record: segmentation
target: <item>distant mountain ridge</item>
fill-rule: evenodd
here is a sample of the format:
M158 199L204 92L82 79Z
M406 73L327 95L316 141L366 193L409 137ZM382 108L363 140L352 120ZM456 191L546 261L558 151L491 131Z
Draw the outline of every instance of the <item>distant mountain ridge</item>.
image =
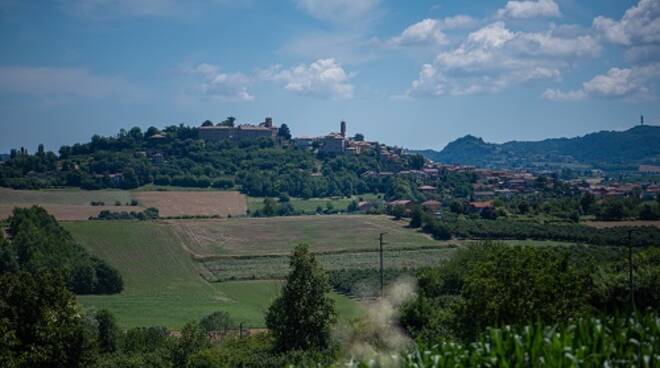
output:
M468 135L450 143L441 151L427 150L415 151L434 161L450 164L475 165L484 167L507 168L586 168L590 167L608 170L633 170L640 164L649 164L656 165L660 163L660 126L646 126L635 127L625 131L602 131L575 138L555 138L538 141L512 141L501 144L489 143L480 138Z

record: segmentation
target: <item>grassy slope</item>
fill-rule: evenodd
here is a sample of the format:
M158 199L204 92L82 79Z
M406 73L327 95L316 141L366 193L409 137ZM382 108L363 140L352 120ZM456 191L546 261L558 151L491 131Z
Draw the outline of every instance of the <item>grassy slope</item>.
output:
M198 221L177 220L169 222L189 249L197 255L243 255L288 254L296 244L303 242L309 243L313 252L344 250L378 249L378 234L384 232L388 248L438 246L442 244L426 235L407 227L408 221L394 221L386 216L356 215L324 215L322 216L305 216L262 218L240 218Z
M166 225L152 222L76 222L63 224L92 254L106 260L119 269L125 281L125 291L118 295L79 297L80 302L87 307L111 309L123 327L161 325L177 329L187 321L197 319L216 310L228 311L236 321L244 321L250 327L263 327L263 313L279 291L279 281L253 281L211 284L200 278L198 266L182 248ZM359 314L357 305L346 297L335 295L340 313L345 319Z

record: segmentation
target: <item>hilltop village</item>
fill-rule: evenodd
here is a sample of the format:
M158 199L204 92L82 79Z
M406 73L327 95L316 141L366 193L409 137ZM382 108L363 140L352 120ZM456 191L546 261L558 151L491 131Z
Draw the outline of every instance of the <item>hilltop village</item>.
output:
M439 163L425 158L419 169L392 171L367 171L361 174L365 178L401 177L418 183L416 191L423 200L397 199L388 202L378 201L360 201L357 210L368 211L379 206L401 206L409 213L417 204L440 215L441 208L449 206L448 199L453 197L434 185L439 178L449 173L461 173L473 177L472 192L467 196L467 212L477 214L494 209L496 199L510 199L517 195L526 195L538 193L540 177L552 176L552 172L535 172L527 170L515 170L480 168L472 165L455 165ZM389 146L373 141L367 141L363 135L358 133L351 137L347 134L347 123L341 120L338 131L315 137L291 137L290 141L296 148L314 151L320 154L339 155L358 155L369 152L375 152L382 158L396 162L409 153L402 148ZM623 183L606 178L596 169L588 179L558 180L576 193L587 193L598 199L633 197L648 201L660 195L660 184ZM199 138L210 141L230 140L236 142L246 139L264 138L281 139L281 127L274 125L272 117L266 117L263 122L256 124L222 124L199 127Z

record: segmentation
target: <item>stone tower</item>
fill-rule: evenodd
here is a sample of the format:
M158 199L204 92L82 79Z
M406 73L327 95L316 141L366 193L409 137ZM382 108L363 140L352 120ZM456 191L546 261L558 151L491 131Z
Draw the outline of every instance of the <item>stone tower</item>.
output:
M341 136L345 138L346 136L346 123L345 121L341 121L340 126L340 132Z

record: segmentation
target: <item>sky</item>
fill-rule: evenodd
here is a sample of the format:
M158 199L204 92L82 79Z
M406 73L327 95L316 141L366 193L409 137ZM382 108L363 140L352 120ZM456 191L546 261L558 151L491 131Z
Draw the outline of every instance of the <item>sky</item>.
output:
M648 124L660 125L660 0L485 0L481 1L305 0L55 0L40 1L0 0L0 153L25 145L32 153L40 142L56 152L61 145L88 141L93 134L114 135L121 129L159 127L182 123L197 126L207 119L217 122L234 115L240 123L258 123L270 115L276 124L287 123L294 136L315 136L338 130L341 119L347 121L349 134L363 133L367 139L415 149L440 149L453 140L470 133L491 142L577 136L600 130L625 130L639 123L641 113Z

